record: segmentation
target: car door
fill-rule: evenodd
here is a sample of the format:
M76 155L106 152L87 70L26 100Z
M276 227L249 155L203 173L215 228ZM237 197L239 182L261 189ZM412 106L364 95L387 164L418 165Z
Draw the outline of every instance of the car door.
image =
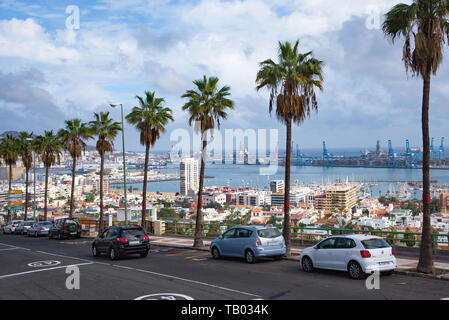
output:
M236 229L234 228L233 228L224 233L222 237L222 241L220 243L220 248L222 252L222 255L227 255L227 256L231 255L232 249L231 251L232 241L233 237L234 239Z
M102 234L100 234L96 241L97 249L97 250L101 252L105 252L106 251L105 246L105 238L109 229L105 229Z
M340 270L347 270L347 266L348 260L349 257L351 252L351 248L354 248L356 245L354 241L352 239L344 237L338 237L336 243L334 253L334 257L335 257L332 261L333 268Z
M335 250L334 247L336 242L336 238L330 238L321 242L316 248L314 254L315 265L317 268L332 269L333 251Z
M250 243L249 242L250 230L242 228L236 228L233 237L229 239L228 245L230 251L230 255L237 257L244 257L246 244Z

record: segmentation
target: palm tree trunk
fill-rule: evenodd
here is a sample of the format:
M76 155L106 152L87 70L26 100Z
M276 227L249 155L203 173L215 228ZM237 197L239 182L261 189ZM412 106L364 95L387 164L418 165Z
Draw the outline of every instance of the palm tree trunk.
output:
M12 190L12 164L9 164L9 186L8 191L9 189L9 195ZM8 222L11 221L11 210L9 208L9 202L8 204L8 209L7 220ZM9 201L9 196L8 198L8 203Z
M76 157L73 157L72 174L71 194L70 203L70 208L69 217L72 218L73 212L74 202L74 198L75 180L76 162Z
M431 273L433 268L432 236L431 223L430 202L431 204L430 191L430 172L429 161L430 157L429 126L429 109L430 87L430 67L428 67L428 71L424 78L423 83L422 118L423 157L423 165L422 169L423 177L423 221L420 252L419 262L417 268L418 272L427 273Z
M26 168L26 181L25 204L25 213L24 220L27 221L28 205L28 192L29 174L29 168Z
M291 256L291 248L290 225L290 204L289 200L290 186L290 171L291 149L291 125L292 127L291 119L289 118L286 125L287 129L286 146L285 173L285 179L284 202L284 214L283 235L285 240L286 250L286 256Z
M44 201L44 220L47 221L47 211L48 207L47 206L48 188L48 173L49 169L47 165L46 167L45 184ZM39 222L39 219L38 220Z
M142 213L141 217L142 217L141 225L144 229L145 228L146 210L146 206L147 186L147 177L148 173L149 155L149 143L146 143L145 157L144 176L143 186L142 201Z
M104 218L103 199L103 195L104 189L103 191L104 171L104 154L100 155L100 212L99 229L99 233L102 233L104 229Z
M205 165L205 161L204 160L206 156L207 140L203 140L203 143L201 157L201 161L200 176L197 207L196 221L195 230L194 243L193 247L201 247L203 246L203 242L201 236L202 210L202 198L204 178Z

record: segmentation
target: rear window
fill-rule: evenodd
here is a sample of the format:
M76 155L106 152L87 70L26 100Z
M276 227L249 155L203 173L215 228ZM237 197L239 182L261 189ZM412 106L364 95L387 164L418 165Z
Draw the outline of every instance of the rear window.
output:
M373 249L390 247L390 245L383 239L368 239L370 240L365 240L361 241L363 245L366 249Z
M262 229L257 231L259 237L264 238L275 238L281 236L281 235L280 231L276 228L270 228L266 229Z
M50 222L40 222L39 225L44 225L44 226L48 225L52 225L52 223Z
M65 222L67 224L78 224L79 222L77 220L71 219L66 219Z
M133 238L141 238L145 236L145 231L144 233L143 229L123 229L121 232L121 236L132 239Z

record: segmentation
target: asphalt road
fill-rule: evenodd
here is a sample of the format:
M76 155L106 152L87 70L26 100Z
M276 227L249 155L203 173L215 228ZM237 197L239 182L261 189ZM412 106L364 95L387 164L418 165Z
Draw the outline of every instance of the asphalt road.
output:
M85 239L65 240L50 240L46 237L36 239L21 236L0 234L0 299L17 299L21 300L38 299L63 299L67 300L114 299L132 300L137 298L152 299L236 300L269 299L293 300L342 299L361 300L384 299L431 299L438 300L449 297L449 281L426 279L401 275L383 276L380 280L380 289L367 290L364 280L352 280L345 273L328 271L319 271L312 273L305 273L299 270L297 262L289 260L276 261L267 259L251 265L239 259L228 259L212 260L207 252L193 250L153 246L147 258L136 256L126 257L117 261L111 261L107 256L93 257L90 250L90 241ZM68 266L78 266L80 274L80 289L67 290L66 281L71 274L66 272Z

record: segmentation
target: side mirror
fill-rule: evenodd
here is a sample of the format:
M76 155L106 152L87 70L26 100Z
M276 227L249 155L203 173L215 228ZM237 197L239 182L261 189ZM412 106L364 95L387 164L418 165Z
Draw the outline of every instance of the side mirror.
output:
M319 249L319 246L317 245L316 244L313 248L317 250Z
M223 239L223 235L221 235L217 238L222 239Z

